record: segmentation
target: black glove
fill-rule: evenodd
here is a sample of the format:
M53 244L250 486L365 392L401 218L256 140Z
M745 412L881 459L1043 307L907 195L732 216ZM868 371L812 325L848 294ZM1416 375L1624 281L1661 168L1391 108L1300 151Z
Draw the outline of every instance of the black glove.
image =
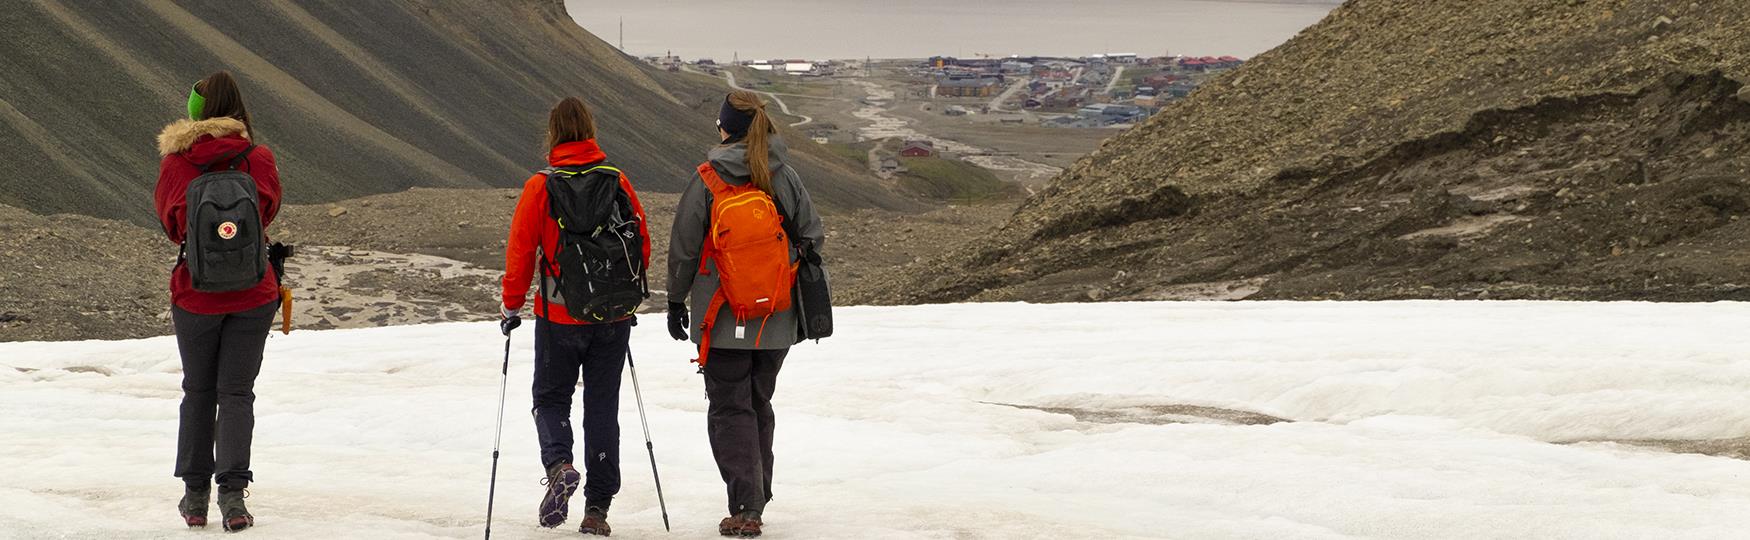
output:
M511 332L520 326L521 322L520 315L515 311L501 308L501 316L500 327L502 332L506 337L510 336Z
M688 335L687 330L690 325L688 310L685 304L680 302L669 302L667 314L668 316L668 328L671 336L674 340L683 341L688 339Z

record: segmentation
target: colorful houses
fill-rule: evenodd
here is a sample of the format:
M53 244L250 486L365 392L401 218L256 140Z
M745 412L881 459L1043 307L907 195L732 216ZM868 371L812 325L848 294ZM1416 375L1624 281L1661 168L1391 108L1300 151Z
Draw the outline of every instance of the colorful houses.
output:
M937 86L936 95L950 97L992 97L998 94L1001 81L995 78L979 77L975 78L950 78L939 80Z
M1232 56L1222 56L1218 57L1207 56L1203 57L1188 57L1180 59L1179 66L1184 69L1192 71L1201 71L1222 70L1235 68L1241 65L1244 61Z

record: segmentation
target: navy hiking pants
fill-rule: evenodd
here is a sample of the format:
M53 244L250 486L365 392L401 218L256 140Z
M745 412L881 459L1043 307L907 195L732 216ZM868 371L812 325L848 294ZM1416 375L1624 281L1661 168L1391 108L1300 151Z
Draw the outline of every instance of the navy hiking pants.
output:
M606 509L621 487L620 458L620 427L618 423L619 392L632 324L630 320L606 324L572 325L551 323L544 319L537 319L535 330L535 369L533 383L533 415L541 450L543 465L549 470L560 463L571 463L586 474L582 490L588 506ZM580 377L582 382L583 460L574 459L570 408Z

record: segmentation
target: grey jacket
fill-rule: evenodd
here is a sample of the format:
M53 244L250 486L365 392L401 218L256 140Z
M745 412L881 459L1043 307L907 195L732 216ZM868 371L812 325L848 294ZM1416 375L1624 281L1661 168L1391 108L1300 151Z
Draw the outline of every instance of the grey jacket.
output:
M680 199L671 235L668 254L669 279L667 293L675 302L685 298L691 309L691 327L688 332L693 342L698 344L706 308L720 285L715 266L707 262L709 274L700 274L701 255L708 230L713 195L695 170ZM772 171L774 197L798 236L812 240L816 247L824 244L823 227L809 195L796 171L785 162L787 150L781 139L774 137L769 153L769 164ZM797 342L798 318L794 306L790 311L775 314L761 326L761 321L750 321L738 330L735 318L728 309L721 310L713 330L712 348L770 350L788 348ZM747 146L744 142L714 147L709 154L709 162L720 177L730 185L744 185L752 180L747 161ZM794 262L798 256L793 250L791 256Z

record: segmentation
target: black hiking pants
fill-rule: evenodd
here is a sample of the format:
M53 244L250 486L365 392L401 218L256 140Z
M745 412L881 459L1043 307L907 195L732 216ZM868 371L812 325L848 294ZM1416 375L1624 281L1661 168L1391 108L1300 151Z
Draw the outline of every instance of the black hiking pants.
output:
M774 416L771 404L777 376L790 349L770 350L738 350L713 348L709 352L704 377L709 401L707 427L714 457L727 488L728 508L731 515L747 510L762 512L772 496Z
M236 313L216 315L194 314L172 306L172 316L183 372L182 388L184 395L181 403L175 474L191 487L205 489L214 479L225 492L243 489L251 481L250 460L253 426L253 387L262 363L264 346L280 301L276 300L263 306Z
M551 323L537 318L535 330L535 370L533 384L533 413L544 466L549 470L559 463L570 463L584 470L585 482L582 489L587 505L606 510L621 487L620 454L620 427L618 423L619 392L632 324L630 320L607 324L573 325ZM580 377L582 382L584 457L583 461L574 461L570 408Z

